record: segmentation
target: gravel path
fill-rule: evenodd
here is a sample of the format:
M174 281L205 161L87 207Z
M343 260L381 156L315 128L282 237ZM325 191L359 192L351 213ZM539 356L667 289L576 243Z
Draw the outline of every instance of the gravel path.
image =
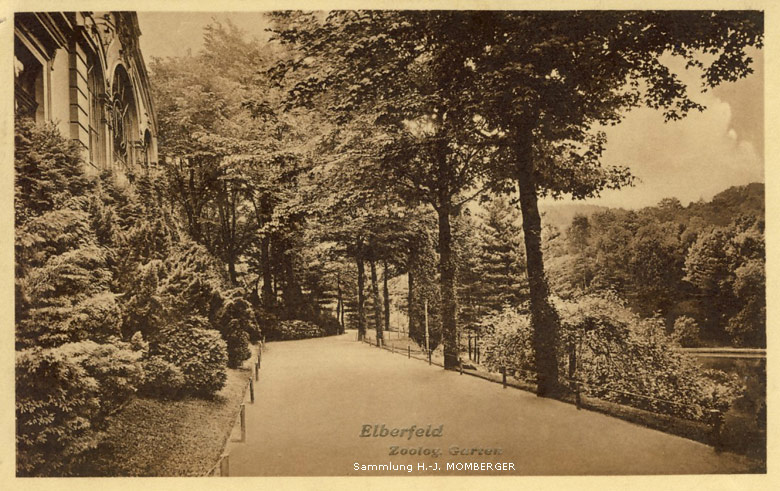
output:
M466 376L356 342L354 331L343 336L266 344L254 404L246 404L247 441L229 443L230 476L424 475L580 475L733 473L749 471L748 461L731 453L716 454L711 447L593 412L576 410L574 406ZM402 431L416 425L411 440L407 429L402 436L360 436L363 431L373 434L375 426ZM452 455L454 449L476 449L475 455ZM391 465L393 470L367 467L363 466ZM465 463L474 464L481 470L466 470ZM428 435L417 436L416 429L428 430ZM434 436L433 430L440 428L442 436ZM413 451L421 451L424 455L408 455ZM390 455L396 445L399 453Z

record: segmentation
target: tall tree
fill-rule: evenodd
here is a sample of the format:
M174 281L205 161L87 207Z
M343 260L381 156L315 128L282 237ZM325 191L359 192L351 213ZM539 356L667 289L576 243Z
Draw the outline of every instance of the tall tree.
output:
M466 75L471 71L468 52L459 49L458 42L469 37L465 20L448 12L348 12L330 12L324 20L317 15L286 13L276 14L277 35L303 52L300 62L280 65L278 72L285 76L297 70L305 73L291 89L291 103L306 106L323 97L331 101L327 106L335 120L349 120L362 114L370 115L372 124L382 129L374 135L375 145L382 153L380 161L393 181L405 190L410 203L423 202L433 207L438 217L438 241L441 307L445 368L458 366L455 278L451 219L460 213L460 208L469 197L462 194L477 185L486 151L469 106L469 99L462 97L474 89Z
M478 18L467 45L480 45L472 60L479 82L478 115L485 120L490 132L502 140L515 162L511 165L495 165L491 175L508 180L519 193L526 249L536 363L539 376L537 393L542 395L558 391L557 335L558 317L549 302L541 245L541 223L537 202L539 195L571 194L574 199L597 195L602 189L630 184L628 170L602 168L600 158L606 142L603 134L598 131L599 124L618 124L628 109L642 105L662 109L667 120L675 120L703 107L691 99L685 85L664 62L665 54L683 58L689 67L700 67L705 88L745 76L751 72L747 46L762 47L763 15L759 12L713 12L591 11L587 12L483 12Z

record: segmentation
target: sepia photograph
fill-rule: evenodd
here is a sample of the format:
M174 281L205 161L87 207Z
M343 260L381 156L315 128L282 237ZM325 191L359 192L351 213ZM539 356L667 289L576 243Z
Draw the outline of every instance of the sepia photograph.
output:
M376 8L249 6L237 11L214 5L178 3L175 10L86 10L63 1L61 10L16 8L0 24L14 44L3 60L13 67L13 118L8 117L8 193L12 183L13 265L6 268L14 344L12 473L28 487L46 477L385 477L767 475L767 286L765 126L765 14L760 4L701 10L573 8L558 10L492 5Z

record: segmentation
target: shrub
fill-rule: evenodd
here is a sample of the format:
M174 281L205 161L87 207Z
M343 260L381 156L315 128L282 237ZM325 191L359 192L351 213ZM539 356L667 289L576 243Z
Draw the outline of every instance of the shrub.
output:
M338 320L332 315L325 313L321 313L316 320L315 323L319 326L324 330L326 336L336 335L340 333L341 329L341 326Z
M206 319L195 317L182 324L169 327L161 334L159 343L152 354L158 354L178 368L184 376L185 385L182 393L195 396L211 397L223 387L227 378L226 367L228 358L226 344L218 331L202 328L208 324Z
M181 370L174 364L166 360L161 355L156 355L143 360L143 365L145 376L144 382L139 389L139 393L143 395L164 399L174 399L179 397L183 394L185 387L185 378Z
M524 315L512 308L506 308L500 311L488 316L481 321L481 328L484 332L481 361L485 366L494 371L500 371L503 367L510 371L525 370L534 370L535 365L531 342L532 332L529 315Z
M250 340L248 333L242 329L241 323L236 319L231 319L221 335L226 342L226 346L228 357L228 367L233 368L238 368L243 361L251 357L251 352L248 345Z
M687 316L680 316L675 321L672 334L672 339L683 347L697 347L700 343L699 338L700 330L698 325L694 319Z
M138 386L143 382L144 374L143 369L139 361L143 353L131 349L130 344L114 340L114 343L100 344L90 341L65 344L60 348L63 355L78 363L85 369L87 374L95 379L99 383L100 410L98 414L98 421L100 421L120 408L136 391Z
M272 340L294 340L321 337L326 335L325 330L321 327L311 322L299 320L288 320L279 322L276 329L269 331L268 338Z
M260 331L268 336L268 339L272 339L272 333L276 333L278 331L279 319L277 315L263 308L257 308L255 311L255 318Z
M228 354L228 367L235 368L240 366L242 362L251 356L249 345L250 340L257 342L260 338L260 330L258 326L250 304L242 297L238 291L234 290L227 295L221 296L222 306L216 314L216 326L220 331L227 344Z
M99 386L96 380L88 375L83 367L68 358L58 349L33 349L16 352L16 429L17 473L21 476L47 476L68 475L74 459L82 452L96 447L101 435L92 431L92 423L100 412Z
M577 361L575 376L582 385L583 392L587 395L656 412L693 419L703 419L708 409L727 410L744 389L737 376L714 370L705 370L692 358L675 350L675 344L665 335L662 322L656 319L640 319L614 297L584 296L570 302L554 301L562 323L559 342L559 374L568 373L568 353L576 349ZM496 370L504 366L511 370L533 370L530 320L528 315L511 308L484 318L483 323L485 329L484 360L489 367ZM534 383L534 373L522 372L519 377Z
M102 436L100 431L107 416L121 407L135 391L137 385L143 381L143 372L138 360L142 353L130 350L127 344L99 344L88 341L79 343L69 343L57 348L45 349L38 348L17 352L16 365L17 468L20 475L54 476L70 474L84 459L87 451L95 449Z

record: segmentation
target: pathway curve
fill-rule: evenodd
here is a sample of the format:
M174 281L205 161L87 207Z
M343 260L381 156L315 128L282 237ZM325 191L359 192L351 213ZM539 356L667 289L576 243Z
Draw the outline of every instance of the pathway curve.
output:
M450 371L356 342L354 332L342 336L266 344L254 404L246 403L247 441L228 444L230 476L427 475L578 475L722 473L746 472L748 461L730 453L716 454L711 447L590 411L578 411L573 405L551 400ZM396 437L360 436L368 427L373 435L375 424L389 429L430 428L428 436ZM451 455L450 448L465 449L500 449L500 455ZM479 470L464 470L464 463L491 463L491 469ZM362 465L392 465L393 470L362 469ZM439 449L442 455L408 455L411 450L433 453ZM442 437L429 434L441 427ZM496 463L508 470L495 471ZM398 454L390 455L394 446L398 446Z

